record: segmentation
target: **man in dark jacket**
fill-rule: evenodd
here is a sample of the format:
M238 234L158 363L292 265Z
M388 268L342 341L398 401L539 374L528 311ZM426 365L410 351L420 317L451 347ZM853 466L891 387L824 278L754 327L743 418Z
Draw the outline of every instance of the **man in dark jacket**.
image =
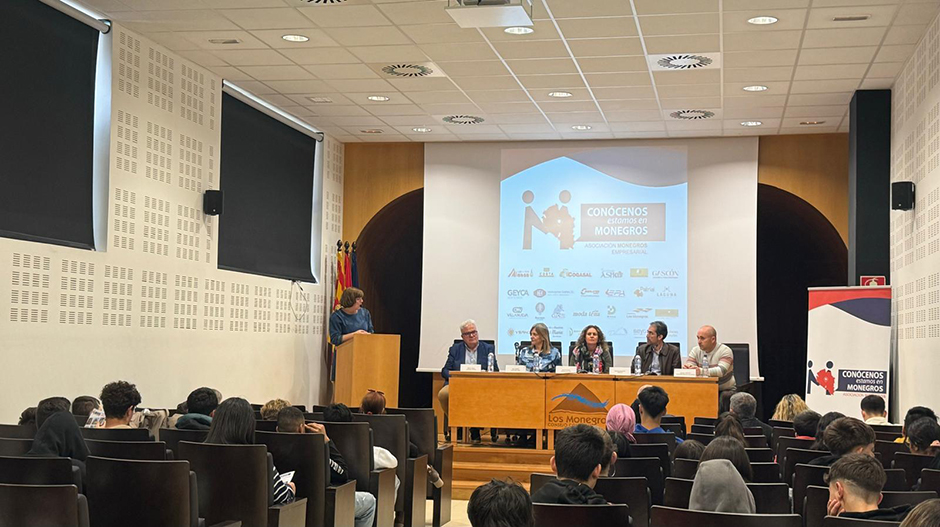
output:
M607 504L607 500L592 490L602 471L602 465L607 465L613 452L613 445L608 436L599 429L585 424L580 424L566 428L557 433L555 445L555 454L551 459L552 468L557 478L546 483L533 494L532 499L533 503L564 504Z
M768 448L772 443L773 428L757 419L755 415L757 403L755 398L751 394L744 392L740 392L733 395L730 399L730 411L736 415L744 428L760 428L767 441Z
M212 416L220 401L216 391L207 387L202 387L195 390L189 394L186 404L188 413L179 418L176 422L176 429L199 430L208 430L211 428Z
M832 464L828 476L830 497L827 508L828 515L850 518L898 522L903 521L912 505L906 504L891 508L878 508L882 498L881 492L886 480L886 475L880 461L872 456L860 453L844 455Z
M647 342L637 347L637 354L641 359L641 372L646 373L654 373L659 375L672 376L675 369L681 368L680 351L676 345L663 342L669 332L666 324L661 321L655 321L650 324L647 333Z

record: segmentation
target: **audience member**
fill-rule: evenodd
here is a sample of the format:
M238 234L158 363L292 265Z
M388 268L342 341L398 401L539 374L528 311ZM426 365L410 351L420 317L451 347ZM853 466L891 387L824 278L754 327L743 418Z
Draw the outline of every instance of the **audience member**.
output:
M104 428L132 428L129 424L136 408L141 401L141 397L135 385L124 381L115 381L104 386L101 393L102 406L105 414L105 423Z
M717 437L729 436L741 442L742 446L746 447L746 441L744 435L743 427L736 415L730 412L725 412L719 417L714 430L714 435Z
M752 468L744 446L740 441L728 436L717 437L710 442L703 452L700 458L700 463L714 459L726 459L735 467L745 482L751 482L753 478Z
M611 457L613 449L609 436L592 426L581 423L558 431L555 443L555 451L551 461L552 469L557 478L548 482L532 495L533 503L564 504L607 504L606 500L592 489L602 472L602 467Z
M831 466L836 460L848 454L859 453L874 457L874 445L876 438L874 431L870 426L857 419L849 417L842 417L832 422L825 430L823 437L823 441L831 454L813 460L808 464L819 466Z
M860 402L862 419L866 424L873 425L883 425L890 424L886 416L885 399L877 395L867 395Z
M921 455L936 456L940 451L940 424L934 419L929 417L925 417L913 422L908 428L907 442L911 453Z
M314 433L323 435L329 452L330 480L330 485L341 485L347 482L349 477L345 460L334 443L330 440L323 425L318 423L305 423L304 416L300 410L291 406L286 406L279 411L277 417L277 431L283 433ZM369 492L355 491L355 527L371 527L375 514L376 498Z
M668 394L661 387L655 386L649 386L638 393L640 412L640 420L635 429L635 433L667 433L661 426L662 417L666 414L666 410L669 400ZM683 440L676 437L677 444L681 444Z
M757 402L753 395L745 392L739 392L731 396L730 401L730 412L737 416L743 428L760 428L767 441L768 446L772 443L773 429L774 428L756 418Z
M493 479L488 483L477 487L473 492L467 505L467 515L472 527L534 527L534 522L532 501L527 491L521 486L513 482L507 482Z
M792 422L796 415L809 409L803 399L798 394L787 394L778 402L771 420L788 421Z
M373 446L373 465L376 470L387 469L395 469L398 465L398 460L392 453L383 447ZM339 403L328 405L324 412L324 421L329 422L353 422L353 414L345 404ZM396 474L395 479L395 483L396 497L400 484L400 480Z
M701 460L700 459L706 447L700 442L696 440L687 440L680 444L677 445L673 453L673 461L680 459Z
M218 394L215 390L207 387L201 387L191 392L188 397L186 403L187 413L180 417L176 423L176 428L180 429L199 430L208 430L211 428L213 416L215 412L216 408L220 406L220 402ZM254 412L252 411L252 419L254 419Z
M372 389L369 389L361 400L359 411L364 414L375 415L385 414L385 411L387 402L384 392Z
M821 418L820 414L811 410L805 410L793 418L793 425L796 439L806 439L813 440L817 431L819 422Z
M726 459L713 459L700 462L694 480L690 496L689 509L693 510L732 513L754 514L756 510L754 497L741 475L732 462Z
M212 420L205 443L220 444L238 444L249 445L255 443L255 430L256 422L251 405L244 399L237 397L233 397L224 401L213 410L215 416ZM273 483L274 503L279 504L293 502L296 489L294 482L284 484L278 471L275 467L271 475ZM192 399L188 403L191 410L193 408ZM209 390L214 401L216 394Z
M916 406L909 409L906 414L902 426L902 436L894 440L895 442L902 443L906 443L907 429L912 423L923 417L929 417L937 421L937 417L933 410L929 408L921 406Z
M837 419L845 417L845 415L839 412L828 412L821 417L818 423L815 435L815 440L809 449L816 450L828 450L828 449L823 440L825 431L831 423Z
M100 404L99 400L95 397L86 395L77 397L73 400L71 408L71 414L78 416L89 416L93 410L99 408Z
M899 527L940 527L940 499L930 499L919 504L910 511Z
M635 443L636 440L633 434L636 428L636 415L631 407L624 404L615 404L608 412L606 419L606 430L611 431L620 432L629 443Z
M291 406L291 402L281 399L273 399L265 403L260 410L262 420L270 421L277 420L280 411L284 408Z
M67 410L55 412L46 418L38 430L27 456L46 457L66 457L71 459L74 466L78 467L84 480L85 470L84 463L88 456L89 452L75 420L71 413Z
M869 455L857 453L843 456L831 465L827 478L830 495L827 507L827 515L849 518L897 522L903 520L912 507L908 504L886 509L878 508L882 498L881 492L886 480L886 475L880 461Z
M18 425L23 425L36 424L36 419L37 407L31 407L24 409L21 413L18 421Z
M51 397L42 400L38 403L36 411L36 423L37 429L41 428L46 419L56 412L70 412L70 408L71 404L69 400L63 397Z
M625 435L617 431L609 430L608 434L614 446L614 450L617 454L618 458L626 458L630 457L630 442Z

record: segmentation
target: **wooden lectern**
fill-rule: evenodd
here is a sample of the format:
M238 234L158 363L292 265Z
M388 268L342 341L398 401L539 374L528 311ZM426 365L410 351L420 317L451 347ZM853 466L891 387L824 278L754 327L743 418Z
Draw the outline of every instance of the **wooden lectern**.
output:
M384 392L388 407L397 407L399 390L399 370L400 336L385 334L359 334L336 348L336 372L334 390L334 403L342 403L351 407L358 407L364 395L371 389Z

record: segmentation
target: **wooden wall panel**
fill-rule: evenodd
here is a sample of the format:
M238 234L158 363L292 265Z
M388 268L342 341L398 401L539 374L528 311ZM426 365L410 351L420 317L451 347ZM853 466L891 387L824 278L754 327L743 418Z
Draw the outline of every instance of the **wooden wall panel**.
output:
M343 239L351 241L356 240L363 228L377 212L400 196L424 186L424 143L346 143L345 154L343 210Z
M847 245L848 225L848 134L814 134L810 135L795 135L761 136L759 144L758 179L759 183L770 185L794 194L814 206L830 221Z

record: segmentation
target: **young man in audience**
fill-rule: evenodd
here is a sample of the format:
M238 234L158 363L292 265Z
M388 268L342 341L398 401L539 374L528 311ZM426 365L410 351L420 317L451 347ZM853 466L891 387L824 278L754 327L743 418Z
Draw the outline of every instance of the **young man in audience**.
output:
M806 410L796 415L792 421L795 432L795 438L802 439L815 440L815 436L821 416L818 413L811 410Z
M898 443L906 443L907 430L912 423L924 417L929 417L937 421L937 417L933 410L929 408L921 406L916 406L909 409L906 414L902 426L902 436L894 440Z
M578 424L559 431L556 438L554 455L551 459L551 467L557 478L549 481L533 494L532 501L536 503L559 504L606 504L607 501L593 490L598 478L602 475L603 466L610 463L613 447L608 435L597 428L586 424Z
M291 406L290 402L282 399L273 399L264 404L260 410L260 413L263 420L270 421L277 420L280 411L284 408Z
M180 429L195 430L209 430L211 426L213 414L220 403L218 395L216 391L207 387L201 387L190 393L186 402L188 413L180 417L176 422L176 428Z
M53 414L59 412L69 412L71 404L69 400L63 397L50 397L40 401L37 406L35 416L35 422L37 429L41 427L47 418Z
M89 416L93 410L99 408L100 404L99 400L92 396L79 396L73 400L71 408L71 414L78 416Z
M911 505L906 504L886 509L878 508L882 498L881 492L886 480L886 475L880 461L872 456L858 453L845 455L831 465L827 478L830 494L827 510L828 515L849 518L897 522L902 521L911 509Z
M914 507L900 525L900 527L940 527L940 499L932 499L923 502Z
M887 414L885 406L885 401L882 397L875 395L868 395L861 400L861 413L863 421L869 425L883 425L890 424L886 417Z
M467 508L467 515L472 527L534 527L534 522L532 501L527 491L516 483L493 479L488 483L477 487L471 495Z
M741 424L745 428L760 428L767 441L768 445L772 443L773 428L756 418L756 413L757 401L751 394L744 392L739 392L730 397L730 412L737 416Z
M669 400L668 394L661 387L655 386L649 386L639 392L637 396L639 402L640 416L640 421L636 426L635 433L667 433L661 426L662 417L666 414L666 410ZM676 443L681 444L683 440L676 436Z
M124 381L115 381L104 386L101 393L101 399L105 417L104 428L131 428L130 423L137 405L141 403L141 397L135 385Z
M329 451L330 485L340 485L346 483L349 479L346 462L337 448L327 435L323 425L316 423L305 423L304 416L300 410L291 406L286 406L277 413L277 431L288 433L313 433L322 434ZM371 493L356 491L355 496L355 527L371 527L375 513L376 499Z
M843 417L833 421L825 430L823 437L824 444L830 451L832 455L821 457L813 460L808 464L819 466L830 466L837 460L845 455L859 453L874 457L874 445L876 438L874 431L870 426L857 419L849 417Z
M36 425L36 417L37 407L30 407L25 409L21 412L17 425L30 425L28 424Z

